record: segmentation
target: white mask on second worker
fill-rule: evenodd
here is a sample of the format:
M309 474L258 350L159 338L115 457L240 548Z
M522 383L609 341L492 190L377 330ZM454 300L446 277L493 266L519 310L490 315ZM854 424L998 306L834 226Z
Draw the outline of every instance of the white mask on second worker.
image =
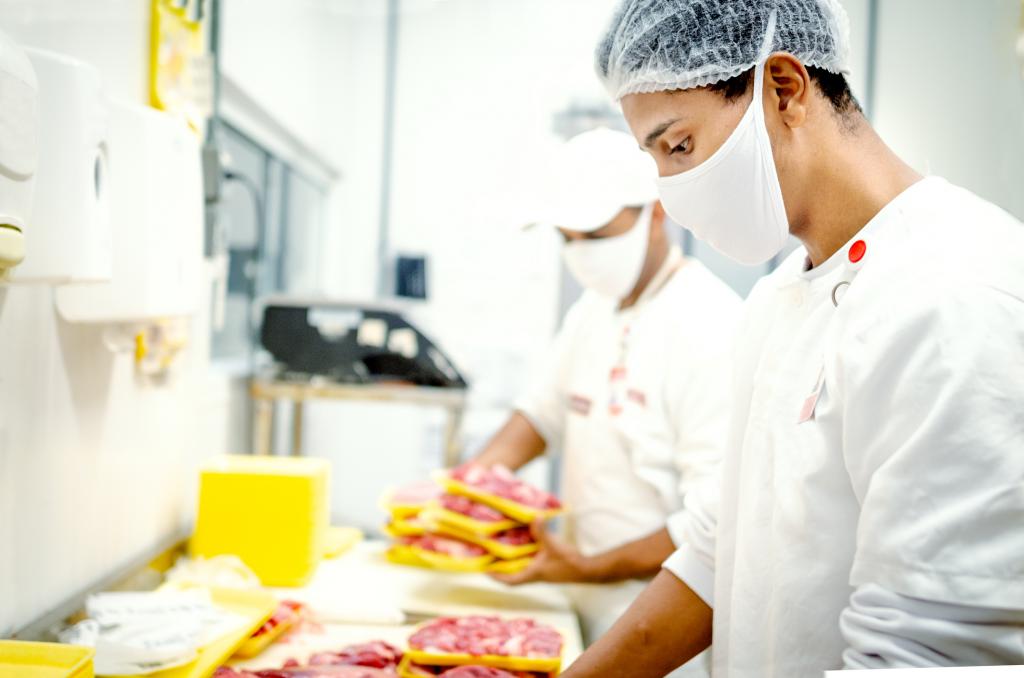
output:
M569 270L581 285L615 301L621 300L631 292L639 279L646 257L653 207L653 203L645 206L637 220L630 230L618 236L589 240L578 240L567 243L563 249L564 260Z
M662 204L671 218L724 255L744 264L753 265L766 262L782 250L789 235L788 220L765 122L763 95L764 61L756 67L752 102L735 130L713 155L698 166L680 174L657 179Z

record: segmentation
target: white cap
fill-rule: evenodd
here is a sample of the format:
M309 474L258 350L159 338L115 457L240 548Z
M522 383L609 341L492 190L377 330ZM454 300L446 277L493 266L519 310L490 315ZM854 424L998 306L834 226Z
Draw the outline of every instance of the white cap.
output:
M657 171L652 158L641 150L633 137L628 134L603 128L576 135L560 148L541 175L546 178L541 189L543 197L541 223L581 232L595 231L609 223L625 207L643 206L657 199L656 179Z

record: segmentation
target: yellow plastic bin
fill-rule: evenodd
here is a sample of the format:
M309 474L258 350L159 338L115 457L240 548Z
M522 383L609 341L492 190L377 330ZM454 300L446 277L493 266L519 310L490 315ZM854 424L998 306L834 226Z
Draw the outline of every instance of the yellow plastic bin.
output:
M198 510L195 531L189 547L193 555L207 557L232 553L242 559L267 586L303 586L310 580L325 553L329 510L329 464L325 459L258 456L225 456L207 462L201 469Z
M94 652L93 648L53 643L46 643L5 640L0 640L0 678L94 678L93 660Z

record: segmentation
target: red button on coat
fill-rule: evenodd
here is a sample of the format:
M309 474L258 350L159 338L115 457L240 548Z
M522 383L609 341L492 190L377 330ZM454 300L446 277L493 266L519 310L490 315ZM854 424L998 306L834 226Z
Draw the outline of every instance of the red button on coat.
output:
M867 247L865 241L861 240L858 240L851 245L848 255L850 262L855 264L861 261L865 255Z

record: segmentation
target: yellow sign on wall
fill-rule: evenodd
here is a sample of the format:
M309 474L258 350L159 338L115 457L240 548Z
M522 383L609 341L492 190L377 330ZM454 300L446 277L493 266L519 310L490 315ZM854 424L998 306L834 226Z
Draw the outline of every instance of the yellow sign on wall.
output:
M152 0L152 17L150 71L150 104L159 109L182 115L195 130L201 130L212 110L212 61L208 53L203 21L190 19L186 7L178 7L170 0ZM202 2L205 0L191 0L191 2Z

